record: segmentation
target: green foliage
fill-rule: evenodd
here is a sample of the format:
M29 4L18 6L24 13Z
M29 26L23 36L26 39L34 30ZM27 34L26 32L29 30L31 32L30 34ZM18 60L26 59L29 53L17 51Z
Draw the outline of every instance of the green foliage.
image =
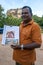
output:
M12 25L19 26L22 20L21 18L15 18L10 15L11 16L6 16L3 12L4 10L2 6L0 4L0 27L3 27L5 25ZM41 17L36 16L38 15L33 15L32 17L35 21L36 22L43 28L43 16Z
M6 19L6 25L12 25L19 26L22 20L21 18L17 19L19 18L15 18L11 16L7 16Z
M6 16L3 12L4 10L2 6L0 4L0 28L1 28L5 25L12 25L19 26L21 21L23 20L21 18L17 19L19 18L15 18L10 15L11 16Z
M43 27L43 17L42 15L40 22L40 26Z
M4 10L2 6L0 4L0 27L3 27L5 18L5 14L3 12Z
M36 22L41 26L43 26L43 16L41 17L39 17L35 15L34 14L33 18L35 21Z
M5 10L3 8L0 4L0 16L4 15L3 14L2 12Z

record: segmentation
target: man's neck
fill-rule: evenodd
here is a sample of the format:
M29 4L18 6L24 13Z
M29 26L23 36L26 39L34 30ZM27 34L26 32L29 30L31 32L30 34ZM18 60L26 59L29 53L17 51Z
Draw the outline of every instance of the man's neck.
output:
M32 19L28 20L26 20L22 23L26 24L32 20Z

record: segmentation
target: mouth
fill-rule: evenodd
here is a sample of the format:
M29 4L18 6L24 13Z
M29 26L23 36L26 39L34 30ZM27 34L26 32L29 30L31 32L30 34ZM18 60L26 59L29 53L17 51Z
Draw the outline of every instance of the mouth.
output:
M23 20L27 20L27 17L25 16L22 17Z

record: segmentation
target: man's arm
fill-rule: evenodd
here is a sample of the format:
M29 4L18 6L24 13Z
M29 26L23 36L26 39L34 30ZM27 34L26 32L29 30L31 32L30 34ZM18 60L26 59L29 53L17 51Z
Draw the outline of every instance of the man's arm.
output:
M41 44L33 43L29 44L23 45L23 49L27 49L31 50L35 48L40 48L41 46ZM14 49L21 49L21 45L17 45L17 46L12 45L10 46Z
M40 48L41 46L41 44L33 43L24 45L22 46L24 47L22 48L31 50L35 48Z

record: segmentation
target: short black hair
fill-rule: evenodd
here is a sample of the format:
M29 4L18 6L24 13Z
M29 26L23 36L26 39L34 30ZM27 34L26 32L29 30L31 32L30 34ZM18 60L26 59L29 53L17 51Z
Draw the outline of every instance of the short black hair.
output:
M31 7L27 6L23 6L25 7L22 7L22 9L28 8L30 12L30 13L32 17L32 11Z

